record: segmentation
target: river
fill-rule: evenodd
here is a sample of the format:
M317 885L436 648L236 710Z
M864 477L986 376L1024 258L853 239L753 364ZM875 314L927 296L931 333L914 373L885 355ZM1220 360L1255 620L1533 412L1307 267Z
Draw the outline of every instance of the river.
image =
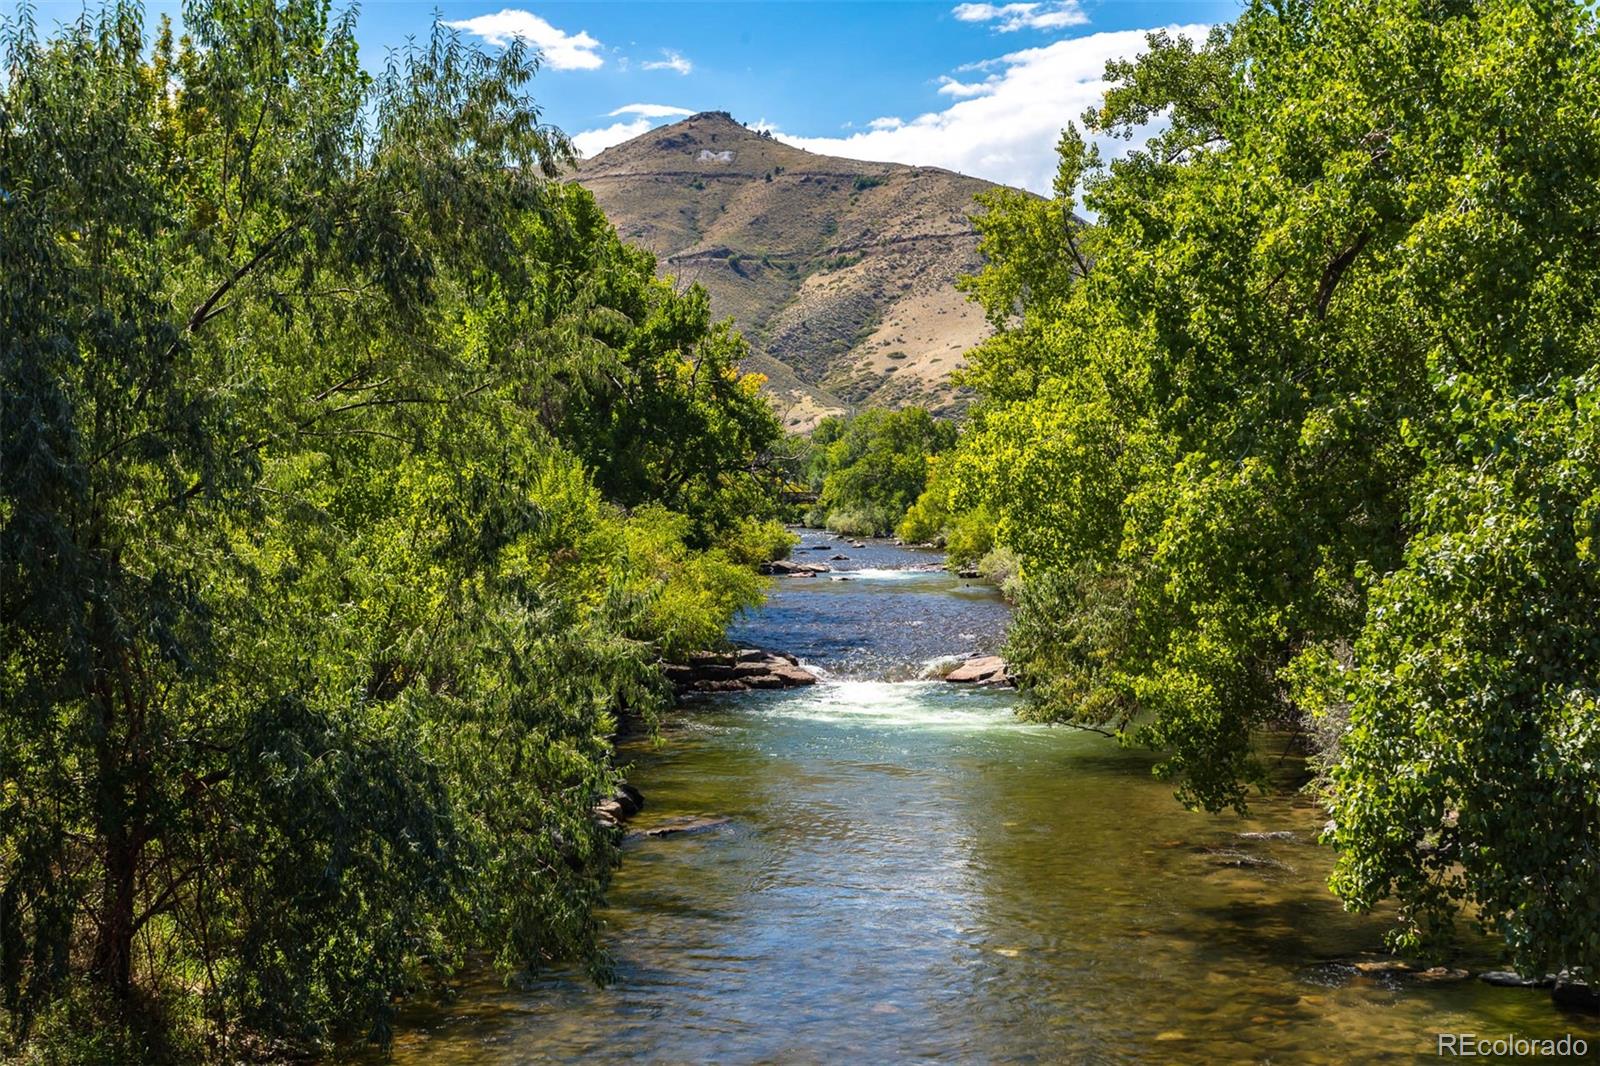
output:
M1018 722L1012 692L919 679L936 656L997 648L1009 611L988 587L915 568L938 557L876 542L863 549L811 532L795 554L810 561L845 553L832 576L780 579L767 605L738 622L736 642L790 652L827 673L815 688L710 697L672 714L657 740L632 743L623 752L647 804L630 829L692 815L727 817L727 824L695 834L629 838L605 916L617 980L602 990L569 973L506 985L489 975L470 982L453 1002L411 1007L397 1032L393 1056L400 1064L607 1061L839 1062L914 1059L958 1062L1365 1063L1431 1059L1437 1032L1548 1037L1593 1032L1593 1022L1557 1012L1545 993L1465 981L1428 982L1357 972L1350 962L1381 955L1385 917L1346 915L1325 887L1331 855L1315 843L1319 813L1293 790L1256 801L1248 818L1186 813L1150 773L1153 757L1091 734ZM1454 964L1480 971L1497 964L1488 941L1470 940Z

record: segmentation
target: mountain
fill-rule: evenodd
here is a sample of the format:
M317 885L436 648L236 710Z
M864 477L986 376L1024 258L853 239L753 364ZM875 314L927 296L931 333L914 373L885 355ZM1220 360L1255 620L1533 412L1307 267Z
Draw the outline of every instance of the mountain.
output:
M951 414L966 403L947 379L966 351L990 332L980 310L954 288L955 279L981 265L972 222L973 196L995 185L938 168L855 161L808 153L746 128L724 112L704 112L615 146L580 164L576 179L591 191L623 238L655 252L661 273L708 289L715 314L734 318L754 349L744 367L767 374L769 389L789 429L807 430L824 416L864 406L924 405Z

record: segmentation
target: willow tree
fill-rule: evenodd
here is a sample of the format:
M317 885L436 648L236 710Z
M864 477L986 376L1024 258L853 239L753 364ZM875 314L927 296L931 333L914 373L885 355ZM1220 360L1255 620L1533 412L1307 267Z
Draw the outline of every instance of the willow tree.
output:
M607 738L621 709L647 713L660 701L662 648L707 634L760 594L755 577L718 550L695 553L681 543L693 524L715 533L714 496L743 491L778 423L733 366L739 342L707 322L700 295L674 293L612 235L585 194L553 181L569 150L523 93L536 59L515 46L490 56L440 31L369 76L358 61L352 18L318 2L199 0L184 6L185 38L143 39L141 10L118 4L39 41L26 11L6 28L6 79L0 95L0 489L0 1006L11 1040L74 1023L65 1003L110 1004L78 1038L88 1059L156 1055L131 1019L166 1017L170 1039L202 1033L223 1056L246 1034L304 1042L384 1033L394 995L482 948L510 970L575 955L601 967L593 910L615 858L615 839L589 812L616 781ZM600 404L623 423L663 392L685 412L665 431L689 449L714 425L726 454L692 469L694 490L650 467L629 499L606 499L618 453L573 454L563 405ZM682 384L697 358L720 377L714 389ZM689 512L618 509L650 499Z
M1600 632L1591 609L1595 587L1593 424L1600 279L1600 38L1589 6L1492 0L1257 3L1202 42L1155 34L1144 57L1110 65L1105 103L1084 117L1093 131L1120 135L1162 115L1165 128L1141 149L1104 168L1074 130L1064 136L1057 196L1045 201L995 195L980 225L990 265L970 284L1000 332L975 352L970 379L983 396L957 464L958 496L997 515L1000 540L1022 553L1029 581L1008 649L1034 698L1030 713L1112 729L1166 751L1161 769L1197 807L1242 807L1263 773L1252 748L1261 726L1283 725L1319 735L1340 861L1333 885L1358 907L1394 895L1403 905L1399 942L1415 946L1465 904L1511 943L1523 968L1600 967L1600 730L1596 730ZM1072 196L1081 187L1096 224L1075 225Z

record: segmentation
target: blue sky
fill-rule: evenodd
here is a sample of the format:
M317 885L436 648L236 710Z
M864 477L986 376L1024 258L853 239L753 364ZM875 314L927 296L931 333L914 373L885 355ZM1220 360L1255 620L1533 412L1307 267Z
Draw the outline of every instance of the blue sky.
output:
M387 49L427 33L435 14L491 49L516 36L543 51L547 62L532 90L549 119L566 130L586 154L697 110L722 110L804 148L858 158L941 166L993 180L1048 191L1055 133L1099 97L1105 60L1139 52L1147 28L1174 28L1193 34L1238 12L1238 1L1181 3L1129 0L1040 0L1020 3L824 2L757 0L746 2L482 2L417 3L370 0L361 7L358 35L367 65L379 66ZM45 0L37 5L41 28L76 15L81 3Z

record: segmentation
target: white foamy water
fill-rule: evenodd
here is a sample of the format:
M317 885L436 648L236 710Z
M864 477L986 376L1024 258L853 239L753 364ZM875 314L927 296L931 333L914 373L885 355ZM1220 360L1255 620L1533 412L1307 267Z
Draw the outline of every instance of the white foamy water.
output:
M1011 699L996 691L954 686L946 682L934 680L883 681L875 680L828 680L762 705L758 713L764 716L874 728L953 730L1038 729L1017 719Z
M919 577L937 576L939 572L917 569L877 568L867 568L839 571L833 576L844 579L891 581L912 579Z

